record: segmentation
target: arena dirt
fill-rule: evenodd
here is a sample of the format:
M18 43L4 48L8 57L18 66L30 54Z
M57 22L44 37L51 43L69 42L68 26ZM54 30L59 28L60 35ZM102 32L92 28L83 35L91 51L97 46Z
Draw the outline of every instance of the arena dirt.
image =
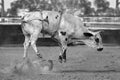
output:
M77 46L75 47L70 47L67 52L67 62L65 63L59 63L57 59L59 54L59 48L57 47L39 47L39 49L43 55L46 61L42 63L44 64L46 62L46 64L48 64L48 60L52 60L53 62L53 67L50 71L49 69L44 70L40 68L42 66L38 64L36 68L34 62L37 61L36 55L32 49L29 49L29 59L27 60L23 60L22 58L23 52L23 48L21 47L14 48L16 47L5 48L1 47L0 54L0 80L120 80L120 48L118 47L105 47L104 51L102 52L97 52L95 49L89 48L85 46Z

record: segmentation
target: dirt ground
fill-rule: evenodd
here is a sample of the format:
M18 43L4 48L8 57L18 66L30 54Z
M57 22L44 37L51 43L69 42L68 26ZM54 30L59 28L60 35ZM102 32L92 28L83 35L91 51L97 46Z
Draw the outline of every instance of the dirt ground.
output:
M105 47L103 51L101 52L97 52L97 50L88 47L83 45L84 46L73 46L68 48L67 55L67 62L62 64L58 62L58 57L60 52L59 47L52 47L54 46L48 47L39 47L40 52L46 60L53 60L53 65L54 63L53 69L52 71L48 71L50 72L44 74L40 72L40 73L36 71L26 72L25 74L15 74L8 72L10 73L5 72L5 69L9 69L10 71L10 68L12 65L13 67L16 62L22 61L23 51L23 47L0 47L0 80L120 80L120 47L113 46L111 47L109 46ZM37 58L32 48L29 48L29 56L30 60L34 61Z

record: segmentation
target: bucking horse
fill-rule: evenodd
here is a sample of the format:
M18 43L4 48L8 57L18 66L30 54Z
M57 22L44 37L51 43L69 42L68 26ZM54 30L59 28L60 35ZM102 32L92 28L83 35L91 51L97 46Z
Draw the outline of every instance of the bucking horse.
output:
M38 51L36 44L36 42L40 36L42 34L46 35L46 34L51 36L51 38L55 39L59 43L60 49L59 60L62 64L62 62L66 62L66 52L68 47L67 45L72 39L76 39L82 41L87 45L96 49L99 51L101 51L103 50L102 39L99 31L95 32L90 30L84 26L84 24L79 17L73 15L68 13L59 12L55 11L36 11L34 12L26 12L22 18L22 30L25 37L24 46L24 53L23 57L26 58L27 56L27 50L29 46L32 46L37 56L41 59L43 58L42 54Z

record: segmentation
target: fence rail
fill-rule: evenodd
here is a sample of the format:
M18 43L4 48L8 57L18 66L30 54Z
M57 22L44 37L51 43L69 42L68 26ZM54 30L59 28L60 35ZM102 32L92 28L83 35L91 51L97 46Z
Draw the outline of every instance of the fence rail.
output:
M120 17L82 17L85 22L120 22Z
M90 29L94 29L97 30L95 29L99 30L97 29L110 30L115 30L119 29L120 31L120 17L80 17L82 18L84 23L89 25L90 26L86 26ZM1 17L0 20L0 25L21 25L21 18L19 17Z
M80 17L86 22L120 22L120 17ZM11 21L15 22L16 20L19 21L22 19L19 17L0 17L0 22L2 22L3 18L5 22L10 21Z
M110 17L110 18L114 18L113 20L115 21L107 21L103 20L102 21L93 19L94 18L98 19L103 18L105 17L83 17L84 24L85 23L90 25L86 26L87 27L90 29L95 30L104 30L106 31L102 31L101 34L103 39L103 43L106 44L120 44L120 38L117 36L120 36L120 17ZM5 46L3 45L9 46L7 45L13 46L11 45L15 46L22 45L24 41L24 37L20 27L21 25L21 19L19 17L15 18L6 18L2 17L1 19L0 17L0 38L1 36L0 41L0 46ZM41 40L43 41L39 41L38 44L39 45L40 45L46 40ZM115 19L116 18L117 21L116 22ZM109 20L109 17L107 19ZM47 36L44 37L47 38ZM51 45L51 42L50 43Z

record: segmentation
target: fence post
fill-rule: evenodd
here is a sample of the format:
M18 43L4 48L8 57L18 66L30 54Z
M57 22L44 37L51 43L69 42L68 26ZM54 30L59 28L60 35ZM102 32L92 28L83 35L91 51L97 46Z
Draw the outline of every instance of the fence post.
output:
M1 13L1 17L4 17L5 15L4 4L4 0L1 0L1 6L2 8ZM4 22L4 19L2 19L2 22Z

